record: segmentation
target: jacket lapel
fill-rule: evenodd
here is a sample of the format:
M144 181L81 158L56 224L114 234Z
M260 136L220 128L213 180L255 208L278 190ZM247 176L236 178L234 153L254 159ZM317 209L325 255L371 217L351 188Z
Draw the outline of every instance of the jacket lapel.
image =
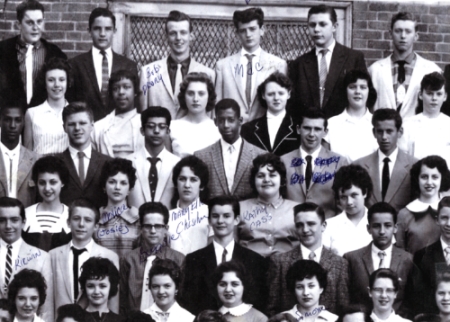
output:
M263 117L258 120L255 124L255 131L254 133L256 137L263 146L266 151L271 151L270 138L268 132L267 118L267 114L266 113Z
M6 170L3 157L3 154L0 148L0 184L2 185L3 189L4 192L5 190L5 195L8 195L8 187L6 174Z
M32 169L33 164L31 155L30 154L23 146L20 147L19 160L17 178L17 190L19 190L29 173Z
M86 175L83 186L88 186L94 177L96 172L101 170L102 169L98 169L99 163L99 153L92 149L91 152L91 157Z
M167 64L167 59L163 59L160 67L161 67L160 73L162 76L163 83L166 89L172 100L174 100L173 90L169 76L169 74Z
M60 252L58 258L57 257L58 267L61 273L62 272L70 271L70 268L68 267L69 257L69 252L71 252L71 250L69 246L69 244L65 245L67 246L61 248L59 252ZM64 278L64 285L66 289L67 294L69 294L69 298L72 298L73 294L72 285L72 279L69 278L69 274L71 273L67 273L67 278ZM57 296L57 294L54 295Z
M317 58L314 47L310 52L305 55L305 73L308 77L308 81L310 89L310 93L313 93L312 98L313 96L314 106L320 107L320 95L319 86L320 88L319 75Z
M364 251L362 255L362 262L363 262L368 274L370 275L374 270L373 262L372 260L371 251L372 243L369 244L369 245L364 248Z
M242 145L240 155L238 159L237 167L232 188L232 193L234 193L243 178L246 169L247 169L250 163L251 165L253 160L252 155L252 149L251 145L244 140L242 138Z
M292 118L287 114L286 114L275 137L274 146L272 150L272 153L274 153L287 137L291 135L294 131L294 124Z
M398 271L399 267L402 263L403 262L402 255L402 254L396 246L392 246L392 256L390 265L390 269L394 271L394 272Z
M401 150L398 151L397 159L395 163L392 171L392 175L390 179L388 189L385 197L385 201L389 203L393 197L400 187L402 183L409 174L409 172L406 168L407 166L406 155L403 154Z
M372 154L372 155L366 164L366 169L369 173L373 179L373 193L372 191L373 196L377 202L383 201L382 200L380 182L380 177L378 161L378 150Z
M323 101L323 106L326 105L333 91L345 62L347 60L347 56L345 54L342 50L342 46L336 42L335 48L334 48L330 64L330 66L325 85L325 91ZM346 72L344 69L344 75Z
M301 251L300 246L298 246L294 248L291 254L291 257L293 261L294 263L294 261L303 259ZM321 259L321 263L322 261L323 256Z
M211 158L213 162L214 168L217 174L218 178L218 179L223 190L229 192L227 181L224 168L223 165L223 160L221 146L220 141L219 141L212 145L212 150L210 151L211 155Z
M63 153L62 155L65 163L67 166L70 174L73 180L78 186L78 187L82 188L78 174L75 168L75 165L71 157L70 153L68 149L66 149Z
M235 84L243 102L244 102L246 110L249 111L250 107L248 105L245 93L243 87L243 83L244 77L247 71L247 66L242 66L240 60L240 52L239 52L231 57L230 58L230 67L235 80Z
M159 172L158 175L158 182L155 193L155 200L160 200L163 192L166 186L172 172L173 168L166 160L165 161L161 163L161 167ZM168 153L166 150L164 153Z
M135 156L135 162L137 173L138 180L140 181L141 186L145 201L151 201L151 197L148 177L145 170L146 168L144 164L146 162L148 162L146 158L145 150L141 149ZM156 197L156 191L155 193L155 199Z
M92 56L92 51L91 49L88 53L84 62L84 66L86 70L86 74L89 75L90 80L93 88L99 100L101 101L101 95L97 80L96 75L95 69Z

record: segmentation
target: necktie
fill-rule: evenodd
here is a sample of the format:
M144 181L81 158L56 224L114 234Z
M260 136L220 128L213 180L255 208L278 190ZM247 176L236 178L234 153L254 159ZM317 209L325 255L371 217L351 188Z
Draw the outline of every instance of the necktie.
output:
M13 173L13 159L15 155L12 153L5 152L7 155L9 159L9 179L8 196L14 196L12 195Z
M308 257L310 261L311 260L315 261L315 259L316 255L314 251L313 251L311 252L310 253Z
M170 312L163 312L155 311L158 316L160 317L162 322L166 322L168 320Z
M73 282L74 294L74 298L75 302L77 301L79 292L78 276L79 272L79 255L86 251L85 247L82 249L78 249L72 246L71 248L73 252Z
M447 265L450 265L450 247L446 247L444 251L445 251L445 257Z
M233 161L233 154L235 150L235 147L232 145L230 145L228 149L229 154L228 158L227 171L226 170L227 181L230 194L231 193L234 181Z
M157 188L158 176L158 174L156 166L157 162L161 160L160 159L156 157L154 158L150 157L148 158L147 158L150 163L149 179L149 183L152 201L154 201L156 188Z
M149 272L152 266L153 261L156 259L156 255L152 255L148 257L147 258L144 270L144 280L142 290L141 304L140 309L143 311L150 307L153 302L153 298L150 289Z
M384 261L386 254L384 251L380 251L379 253L378 251L378 257L380 258L379 267L377 268L385 268L384 265Z
M33 52L34 46L32 45L28 45L26 55L26 86L27 104L29 104L33 95Z
M178 95L180 91L180 85L183 79L182 74L181 68L182 66L181 64L177 64L177 69L175 77L174 90L173 88L174 97L174 101L176 106L179 106L178 97Z
M8 244L7 247L6 261L5 270L5 285L4 287L6 292L7 290L12 273L12 245Z
M85 178L84 160L85 154L84 152L79 152L77 153L78 157L78 172L80 180L81 186L83 186Z
M322 108L323 106L323 101L326 81L328 72L327 68L326 55L328 51L328 49L322 49L320 52L322 55L320 62L319 72L320 92L320 102Z
M403 83L405 80L405 67L406 61L397 61L398 67L398 71L397 80L399 84L403 84Z
M312 157L311 155L307 155L306 158L307 164L305 174L305 180L306 188L308 191L310 186L312 175Z
M228 253L226 249L224 247L224 250L222 254L222 262L220 263L225 263L227 261L226 258L226 257Z
M246 98L248 105L249 110L251 107L251 100L252 80L253 70L252 66L252 62L254 55L250 54L246 54L245 56L246 56L248 60L247 69L246 88L245 92L246 94Z
M109 106L108 105L108 88L109 74L108 61L106 53L104 50L101 50L100 53L103 56L102 61L102 76L101 95L102 101L105 107Z
M389 164L390 160L387 156L383 161L384 163L382 173L382 200L384 201L386 193L387 192L390 181L390 177Z
M405 75L405 67L406 61L397 61L398 66L397 83L398 81L397 88L396 97L397 111L400 112L406 93L406 90L404 85L403 84L405 80L406 76Z

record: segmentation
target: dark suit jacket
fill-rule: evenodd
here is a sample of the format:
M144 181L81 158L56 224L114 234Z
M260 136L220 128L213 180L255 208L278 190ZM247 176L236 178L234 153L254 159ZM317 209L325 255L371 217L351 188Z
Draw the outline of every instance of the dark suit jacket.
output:
M269 259L268 281L269 293L267 308L266 312L268 316L272 316L278 313L291 309L297 302L294 294L287 289L286 280L286 274L290 266L298 260L303 260L300 245L289 251L284 253L272 255ZM320 304L325 306L327 310L338 315L344 306L349 305L349 292L348 287L349 283L348 264L346 260L339 256L334 254L324 246L323 248L320 260L320 265L328 271L326 289L321 295L320 300Z
M45 84L36 80L33 85L33 96L29 104L27 106L26 98L26 94L19 69L19 62L17 56L16 44L19 36L16 36L0 42L0 96L5 100L11 104L17 102L23 106L32 107L42 104L46 100L47 96ZM51 58L56 57L66 59L67 57L61 50L59 47L41 38L41 42L46 49L45 63Z
M237 166L231 193L229 190L223 164L222 150L220 140L215 143L201 150L195 152L194 155L204 161L208 167L209 175L209 181L208 186L210 195L208 196L211 198L221 195L232 195L237 196L240 200L248 198L253 193L249 181L251 168L253 159L266 152L244 140L243 140Z
M187 255L183 267L184 276L181 289L182 293L182 303L186 309L196 316L202 311L208 309L217 310L222 306L217 301L214 294L216 286L212 284L211 277L215 269L218 265L216 259L213 242L206 247ZM252 277L253 284L250 288L245 290L248 294L249 303L253 304L258 310L265 310L266 293L265 276L267 267L265 259L260 255L251 250L243 247L237 243L235 243L232 259L237 260L242 262Z
M385 201L392 205L398 212L403 208L414 199L411 196L410 169L417 159L401 150L399 150L395 165L394 166L387 192L386 191ZM372 179L373 187L373 191L370 197L366 199L366 204L367 208L378 202L382 201L380 181L381 175L379 172L378 151L374 151L376 152L357 160L353 163L361 166L366 169Z
M345 254L344 257L348 261L349 267L350 283L349 285L350 299L352 303L364 305L367 309L370 309L372 305L372 299L369 297L367 289L369 286L369 277L374 271L372 256L372 242L369 245L354 251ZM413 269L413 259L411 254L393 245L392 252L392 257L390 265L390 269L397 273L401 285L393 306L394 310L398 313L404 297L405 286Z
M326 82L322 109L328 118L342 113L346 106L346 91L343 85L343 80L347 72L353 69L359 69L367 71L363 53L349 48L336 42L333 52ZM314 107L320 109L320 105L319 76L317 58L314 47L312 50L296 59L290 66L290 77L294 85L293 90L290 107L291 115L297 117L301 115L304 109Z
M241 131L241 135L246 141L268 152L281 156L296 149L300 146L299 137L296 131L295 125L291 116L288 113L284 118L276 135L273 147L271 146L267 122L267 113L262 117L258 118L242 125Z
M450 64L445 66L444 76L446 80L446 92L449 93L450 89ZM441 112L449 116L450 116L450 99L448 96L447 99L444 103L441 109Z
M87 102L94 112L94 120L97 121L101 119L114 110L115 106L113 101L109 100L108 106L104 106L97 81L92 55L92 49L71 59L69 62L72 68L73 86L69 89L67 97L69 101L83 101ZM137 76L137 67L136 63L125 57L114 52L113 53L113 60L111 74L119 70L124 69L131 71ZM135 89L136 93L139 89Z
M70 176L69 181L61 192L60 198L63 204L70 205L73 200L80 198L85 198L89 200L98 208L106 205L107 201L107 197L105 193L103 193L103 187L100 186L100 176L101 170L105 162L111 159L110 157L99 153L93 149L92 152L91 157L83 186L81 185L77 171L68 149L66 149L63 153L56 155L63 160L69 170Z

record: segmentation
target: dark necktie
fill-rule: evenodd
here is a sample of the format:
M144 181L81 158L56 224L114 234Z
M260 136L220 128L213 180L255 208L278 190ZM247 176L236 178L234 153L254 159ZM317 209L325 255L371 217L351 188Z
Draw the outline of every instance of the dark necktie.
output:
M79 265L79 255L86 251L85 247L82 249L78 249L72 246L71 248L73 253L73 278L74 296L75 302L77 301L78 297L79 287L78 283Z
M248 60L247 69L246 90L246 98L248 105L249 110L251 107L251 97L252 79L253 71L252 66L252 62L254 55L250 54L246 54L245 56L246 56Z
M6 261L5 270L5 291L7 291L7 290L12 273L12 245L8 244L7 247Z
M382 200L384 201L386 193L387 192L390 180L390 176L389 165L390 159L387 157L383 159L384 164L382 172Z
M399 84L402 84L405 80L405 67L406 61L400 60L402 61L397 61L398 67L398 75L397 80Z
M222 256L222 262L220 263L224 263L228 260L226 260L227 253L228 253L226 249L224 247L224 250Z
M312 176L312 157L313 156L309 155L305 158L307 162L307 164L305 174L305 181L307 190L309 190L310 185Z
M108 105L108 88L109 74L108 61L105 50L101 50L100 52L103 57L102 62L102 78L101 95L102 101L105 107L109 106Z
M83 186L85 178L84 160L85 154L84 152L79 152L77 153L79 161L78 162L78 172L81 185L82 186Z
M157 162L161 159L156 157L154 158L150 157L148 158L147 158L150 163L149 179L149 183L152 201L154 201L156 188L157 188L158 176L158 174L156 166Z

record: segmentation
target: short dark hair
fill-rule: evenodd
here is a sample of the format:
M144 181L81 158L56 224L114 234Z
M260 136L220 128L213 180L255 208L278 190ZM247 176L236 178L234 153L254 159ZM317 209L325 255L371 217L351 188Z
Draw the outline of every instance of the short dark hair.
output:
M392 280L394 288L396 292L399 290L399 278L397 274L393 271L391 269L385 268L380 268L372 273L369 278L369 287L372 291L375 281L380 278L388 278Z
M436 277L436 291L439 284L443 282L449 282L450 284L450 270L448 269L445 270L440 272L439 272Z
M94 212L95 216L95 224L99 223L100 217L100 213L98 208L94 206L92 202L90 200L82 198L78 198L80 199L76 199L70 203L69 207L69 211L68 218L70 220L72 216L75 209L76 208L85 208L89 209Z
M23 19L26 11L29 11L40 10L44 15L45 11L44 7L39 1L33 0L28 0L21 2L16 8L16 15L18 22L22 22Z
M422 166L425 166L432 169L437 168L441 176L441 183L440 187L439 192L447 191L450 187L450 172L447 165L446 161L441 157L436 155L432 155L424 158L416 162L411 168L410 172L411 190L411 194L417 199L420 195L419 178Z
M85 262L84 262L81 268L81 274L79 278L79 282L83 293L86 293L86 283L88 279L102 280L106 277L108 277L110 282L110 289L109 293L108 298L115 296L118 292L118 286L120 277L118 269L116 267L109 259L100 257L91 257Z
M209 216L209 220L211 220L211 215L213 207L217 205L221 206L228 205L232 206L233 213L235 218L240 215L240 207L239 202L236 196L228 195L221 195L213 198L209 200L208 204Z
M360 188L363 194L366 194L366 201L371 195L373 190L373 186L371 178L366 169L358 165L351 164L351 165L341 167L336 173L332 187L337 199L339 196L339 190L347 190L354 186Z
M13 104L8 104L3 106L0 111L0 117L3 117L6 111L10 109L18 109L21 113L23 117L25 115L25 111L26 109L20 104L16 102L11 103Z
M136 170L133 166L132 161L125 159L119 158L115 158L105 162L101 170L100 178L99 179L100 187L105 188L108 178L116 175L120 172L124 174L128 177L130 191L134 187L136 180Z
M167 126L170 126L171 120L171 116L170 112L167 108L159 106L151 106L144 110L141 114L141 127L144 128L146 123L147 122L149 118L158 117L162 117L166 119Z
M422 78L421 82L420 91L427 90L431 90L435 91L439 90L444 87L445 90L446 81L445 78L441 73L437 72L433 72L428 74L427 74Z
M241 117L241 113L239 104L233 99L229 98L226 98L221 100L216 104L214 109L216 117L217 117L219 111L221 111L226 110L230 108L235 112L237 117L239 118Z
M307 17L308 21L309 21L310 16L314 14L318 14L325 13L329 14L330 18L330 19L334 25L337 21L337 15L335 9L329 6L322 4L320 5L314 6L309 9Z
M84 102L71 102L64 108L62 113L63 123L65 124L68 117L71 115L79 113L87 113L89 117L91 122L94 122L94 118L92 109Z
M200 72L191 72L186 75L180 85L180 91L178 97L179 102L180 106L180 109L187 109L185 97L188 87L191 82L198 82L205 83L207 88L208 94L208 101L206 107L206 111L208 112L214 109L215 104L216 100L216 95L214 85L210 77L206 73Z
M66 318L71 318L76 321L79 322L83 322L87 320L86 311L83 309L77 304L67 304L60 306L57 310L57 315L56 322L61 322Z
M167 225L169 220L169 211L165 205L159 202L146 202L139 207L139 215L140 225L142 226L144 221L144 217L148 214L153 213L158 213L162 215L164 224Z
M413 322L441 322L441 319L439 315L438 314L426 313L420 313L413 317Z
M194 322L227 322L226 318L219 312L218 311L210 310L204 310L200 312L195 319Z
M96 18L101 17L106 17L111 19L113 24L113 27L116 28L116 19L114 15L109 9L105 8L98 7L98 8L93 9L89 17L89 30L90 30Z
M287 183L286 174L286 168L280 157L274 154L270 153L265 153L256 157L253 161L253 165L251 169L250 176L250 185L253 191L254 195L257 195L257 189L256 191L255 181L256 175L262 166L263 167L269 165L273 168L271 172L277 172L280 176L281 180L280 185L280 195L285 198L286 194L286 181Z
M58 174L62 184L66 185L70 179L70 174L68 169L65 163L59 158L55 156L49 155L50 156L45 156L37 160L33 166L32 171L32 177L33 181L37 184L38 182L38 178L40 174L47 173Z
M111 74L108 85L109 96L112 97L114 84L124 79L126 79L130 80L133 85L135 95L139 94L140 91L139 86L139 80L137 75L131 71L126 69L123 69L116 71Z
M374 214L379 213L390 213L392 216L394 224L398 223L397 222L397 212L395 208L388 203L386 202L378 202L369 207L368 212L368 221L369 225L370 225L373 218Z
M149 289L152 282L152 277L159 275L167 275L173 280L178 290L180 284L181 278L181 270L178 264L172 260L168 259L164 259L156 258L153 262L151 268L149 272Z
M398 20L409 21L413 21L415 24L415 31L417 31L417 22L415 18L412 13L403 11L401 12L399 12L392 16L391 21L391 30L392 30L394 25Z
M323 119L324 121L324 129L327 129L328 123L328 121L325 115L322 111L322 110L315 108L307 108L298 119L298 125L300 128L302 124L304 119L306 118L311 119Z
M447 197L443 197L438 204L438 215L439 213L444 207L449 207L450 209L450 196L445 196Z
M187 21L189 22L189 31L191 32L194 30L193 29L190 17L186 14L182 12L175 10L171 11L170 11L165 23L165 29L167 34L168 31L167 26L170 21L174 22Z
M239 25L239 23L248 23L254 20L257 20L260 28L263 26L264 22L264 13L262 9L258 7L253 7L255 8L250 8L243 10L236 10L233 15L233 22L236 29L238 29Z
M17 199L8 197L4 196L6 197L0 197L0 208L14 208L18 207L20 211L19 210L20 214L22 221L25 221L26 218L24 205L23 205L21 201Z
M129 310L131 311L127 312L126 320L124 321L131 322L156 322L152 317L152 316L143 312L139 310Z
M372 109L376 102L377 98L377 92L373 85L372 80L370 76L367 71L357 69L353 69L348 72L344 77L344 82L343 80L344 87L344 91L346 91L349 85L353 83L356 83L358 79L365 80L368 86L368 96L367 100L366 105L369 109ZM344 95L346 106L349 104L347 95Z
M234 272L241 281L243 286L243 294L242 299L245 304L249 302L248 296L252 289L251 288L253 284L252 276L249 273L243 263L237 260L232 260L220 264L214 271L211 278L214 288L214 294L218 300L219 298L217 291L217 286L223 277L225 273Z
M295 262L290 266L286 274L286 287L290 292L294 293L295 289L295 285L297 281L301 281L306 278L310 279L315 276L318 280L319 286L325 290L327 286L327 271L318 263L314 261L310 260L306 260L302 259Z
M267 103L263 96L265 93L266 89L266 85L271 82L275 82L276 83L287 90L289 93L292 89L292 83L289 77L278 71L276 71L268 76L258 87L257 90L257 97L262 107L266 108L267 110Z
M395 126L399 131L402 125L402 118L399 113L396 109L386 108L380 108L382 109L377 109L373 114L372 119L372 123L373 127L376 127L378 121L379 122L390 120L392 120L395 122Z
M325 212L323 208L316 204L312 202L304 202L293 207L294 221L298 213L304 212L308 212L313 211L317 214L320 219L321 223L325 222L326 218L325 217Z
M39 308L45 303L47 286L45 279L41 273L35 270L31 269L23 269L15 275L8 287L8 299L10 307L10 312L14 314L17 310L15 302L18 292L23 288L33 288L37 289L39 296Z
M67 60L59 57L52 57L46 62L44 64L38 75L37 80L38 84L42 84L45 89L46 80L46 76L49 71L56 70L62 70L66 73L67 87L68 88L71 86L72 82L72 78L71 67Z

